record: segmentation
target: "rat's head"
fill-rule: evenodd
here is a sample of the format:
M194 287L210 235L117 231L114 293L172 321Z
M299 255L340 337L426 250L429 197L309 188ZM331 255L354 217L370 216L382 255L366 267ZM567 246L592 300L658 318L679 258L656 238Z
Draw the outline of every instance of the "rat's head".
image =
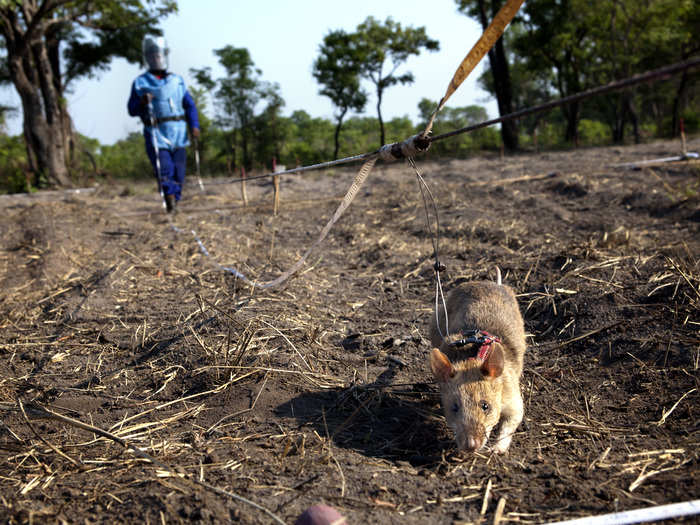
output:
M459 450L476 451L484 446L492 429L499 422L502 403L502 384L499 378L503 373L504 355L501 344L495 342L485 360L470 359L452 363L444 353L437 349L433 349L430 358L432 372L440 387L443 407L447 423L454 432Z

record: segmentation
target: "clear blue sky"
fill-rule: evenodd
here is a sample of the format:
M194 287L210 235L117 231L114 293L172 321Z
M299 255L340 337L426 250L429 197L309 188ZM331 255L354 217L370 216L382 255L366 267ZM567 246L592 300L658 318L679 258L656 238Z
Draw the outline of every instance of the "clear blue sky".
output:
M213 50L228 45L247 48L256 66L263 71L261 79L279 84L285 104L283 114L288 115L301 108L315 117L333 118L333 107L327 98L318 95L319 86L312 77L312 65L324 36L332 29L354 30L369 15L383 21L389 16L404 26L425 27L428 35L440 42L441 51L411 57L398 72L411 71L415 77L413 85L392 87L386 91L382 105L384 119L407 116L417 123L417 104L424 97L438 102L456 68L481 34L481 28L476 22L459 13L454 0L434 0L430 2L414 0L352 0L348 2L336 2L332 0L257 0L246 2L235 0L179 0L179 13L165 18L162 24L170 49L170 70L182 75L188 85L193 82L188 69L210 66L216 79L221 73ZM127 115L126 104L132 80L141 72L140 66L115 59L110 70L93 79L84 79L74 84L68 98L69 110L80 133L110 144L141 128L140 121ZM454 107L478 104L486 107L491 117L497 115L496 102L477 86L476 81L483 69L486 58L449 100L448 106ZM19 106L19 100L13 89L0 90L0 103ZM8 121L10 134L21 133L21 113ZM375 116L376 99L371 96L364 115ZM373 85L365 88L371 93Z

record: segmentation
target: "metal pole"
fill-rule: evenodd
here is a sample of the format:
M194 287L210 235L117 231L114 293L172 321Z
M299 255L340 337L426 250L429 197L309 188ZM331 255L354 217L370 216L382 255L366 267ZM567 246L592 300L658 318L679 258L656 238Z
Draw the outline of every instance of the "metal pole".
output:
M194 146L194 150L196 169L196 175L197 173L199 187L201 192L204 192L204 186L201 178L199 150L198 141L197 137L193 137Z
M149 118L152 130L151 133L156 162L156 175L158 184L158 188L164 210L167 207L161 178L161 170L158 144L156 136L157 127L157 123L150 94L147 93Z

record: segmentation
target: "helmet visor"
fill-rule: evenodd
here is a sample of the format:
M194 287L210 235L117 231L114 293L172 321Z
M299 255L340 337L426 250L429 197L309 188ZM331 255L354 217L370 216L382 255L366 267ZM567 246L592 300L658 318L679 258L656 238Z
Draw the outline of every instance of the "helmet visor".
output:
M168 70L168 63L169 49L164 38L158 37L148 36L144 38L142 52L143 50L143 59L149 70Z

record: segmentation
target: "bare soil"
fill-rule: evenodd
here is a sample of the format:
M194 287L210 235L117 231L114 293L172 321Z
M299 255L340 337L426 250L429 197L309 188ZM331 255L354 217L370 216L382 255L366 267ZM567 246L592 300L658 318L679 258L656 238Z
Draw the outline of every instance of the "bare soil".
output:
M172 225L161 209L152 179L133 187L106 183L89 192L54 192L0 198L0 520L5 523L272 523L272 516L238 497L246 498L289 524L308 506L322 501L339 509L353 523L504 523L539 523L689 500L700 496L700 166L697 161L646 164L640 169L618 168L614 164L679 155L677 141L643 145L445 161L422 157L417 162L435 197L440 221L440 252L445 290L466 279L494 279L496 265L517 292L529 337L522 384L527 411L507 456L456 453L428 366L427 326L435 296L433 247L415 174L407 164L377 165L351 206L302 271L278 288L254 289L220 267L230 267L261 281L281 275L313 242L354 177L357 166L283 177L279 215L272 215L272 188L268 179L248 183L249 206L242 206L239 185L208 184L203 194L191 178ZM699 138L689 142L690 152L700 149ZM205 257L191 231L209 251Z

